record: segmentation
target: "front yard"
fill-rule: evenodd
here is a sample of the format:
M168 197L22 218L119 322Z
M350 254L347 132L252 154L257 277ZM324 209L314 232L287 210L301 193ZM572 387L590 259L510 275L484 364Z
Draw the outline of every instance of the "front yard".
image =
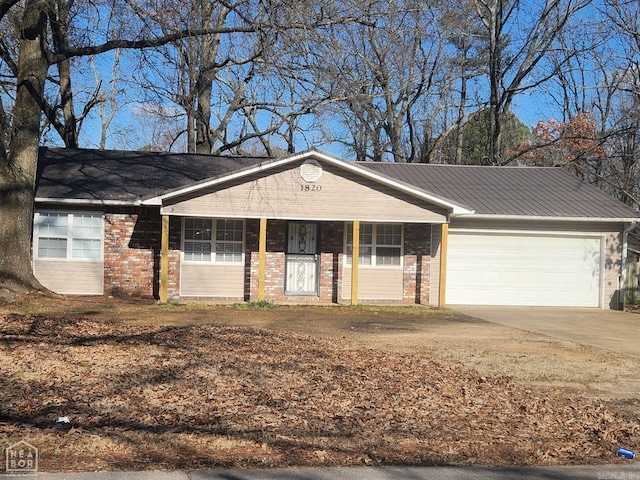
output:
M225 307L158 306L152 303L106 300L96 303L41 300L0 307L0 444L4 447L24 439L39 449L41 471L91 471L95 470L302 466L317 465L443 464L470 465L609 463L626 461L614 455L618 445L636 450L640 445L639 421L595 399L536 382L491 373L473 347L468 350L478 368L441 352L442 338L433 333L433 344L399 346L399 338L412 335L412 329L454 320L451 313L419 309L283 307L268 310ZM298 318L311 335L287 331L285 318ZM69 423L55 423L55 417L68 417ZM394 316L403 319L395 323L386 321Z

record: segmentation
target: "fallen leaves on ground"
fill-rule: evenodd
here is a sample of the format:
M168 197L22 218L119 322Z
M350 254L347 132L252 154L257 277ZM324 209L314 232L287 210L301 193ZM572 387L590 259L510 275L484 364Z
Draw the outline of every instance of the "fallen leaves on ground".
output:
M114 469L151 469L333 465L429 464L482 465L602 463L615 461L616 446L636 447L640 433L637 424L621 419L600 404L578 399L569 400L551 391L530 390L505 378L482 377L472 370L428 355L414 355L345 346L339 341L254 328L236 328L207 325L179 327L128 325L56 316L11 314L0 315L0 442L4 447L23 439L39 448L41 471L72 471ZM70 423L54 423L54 417L68 416Z

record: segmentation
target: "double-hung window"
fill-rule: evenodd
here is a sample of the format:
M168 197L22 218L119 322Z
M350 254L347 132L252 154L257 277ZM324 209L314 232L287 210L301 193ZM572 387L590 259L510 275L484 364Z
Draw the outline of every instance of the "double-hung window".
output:
M376 255L376 265L397 266L401 265L402 235L402 225L394 224L378 224L376 227L376 239L375 243Z
M96 261L100 260L102 256L102 214L92 213L39 212L35 214L34 235L37 245L34 252L37 259L43 260L48 259L62 259Z
M183 244L184 254L184 260L188 262L205 263L242 263L244 228L244 220L220 219L184 218L184 240Z
M359 265L364 266L400 266L402 254L402 224L376 224L360 223L359 248ZM346 265L352 265L353 239L353 224L349 222L346 226L346 252L345 259Z
M212 221L205 219L195 219L190 218L185 219L184 234L184 257L185 261L202 262L211 262L212 244Z
M220 219L216 221L215 248L215 262L228 262L237 263L242 261L243 243L243 237L244 225L242 220L232 220Z

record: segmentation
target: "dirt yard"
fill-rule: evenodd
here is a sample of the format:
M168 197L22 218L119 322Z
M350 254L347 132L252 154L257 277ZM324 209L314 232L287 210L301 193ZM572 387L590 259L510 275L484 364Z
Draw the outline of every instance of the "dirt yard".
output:
M300 307L252 308L233 306L159 305L147 300L29 296L0 307L0 444L5 447L23 438L40 449L40 469L44 471L384 464L553 464L629 462L614 455L617 446L640 449L640 360L500 326L447 311L402 307ZM69 417L69 423L55 423L54 417Z

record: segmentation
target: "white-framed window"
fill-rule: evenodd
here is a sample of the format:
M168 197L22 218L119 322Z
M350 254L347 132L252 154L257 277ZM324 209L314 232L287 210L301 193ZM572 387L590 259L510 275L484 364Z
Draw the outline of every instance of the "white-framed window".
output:
M359 236L360 240L359 245L359 265L364 266L400 266L402 263L402 242L403 232L401 224L381 224L361 223ZM347 223L345 230L345 265L352 265L353 237L353 223Z
M185 261L202 262L211 262L212 240L212 219L186 218L184 222L184 257Z
M376 265L381 266L397 266L401 265L402 246L402 225L396 224L378 224L376 228L375 253Z
M186 218L184 217L183 242L184 261L188 262L201 263L242 263L244 248L244 221L235 219Z
M37 260L57 260L101 261L103 252L103 219L101 213L89 212L37 212L34 216L34 255Z

